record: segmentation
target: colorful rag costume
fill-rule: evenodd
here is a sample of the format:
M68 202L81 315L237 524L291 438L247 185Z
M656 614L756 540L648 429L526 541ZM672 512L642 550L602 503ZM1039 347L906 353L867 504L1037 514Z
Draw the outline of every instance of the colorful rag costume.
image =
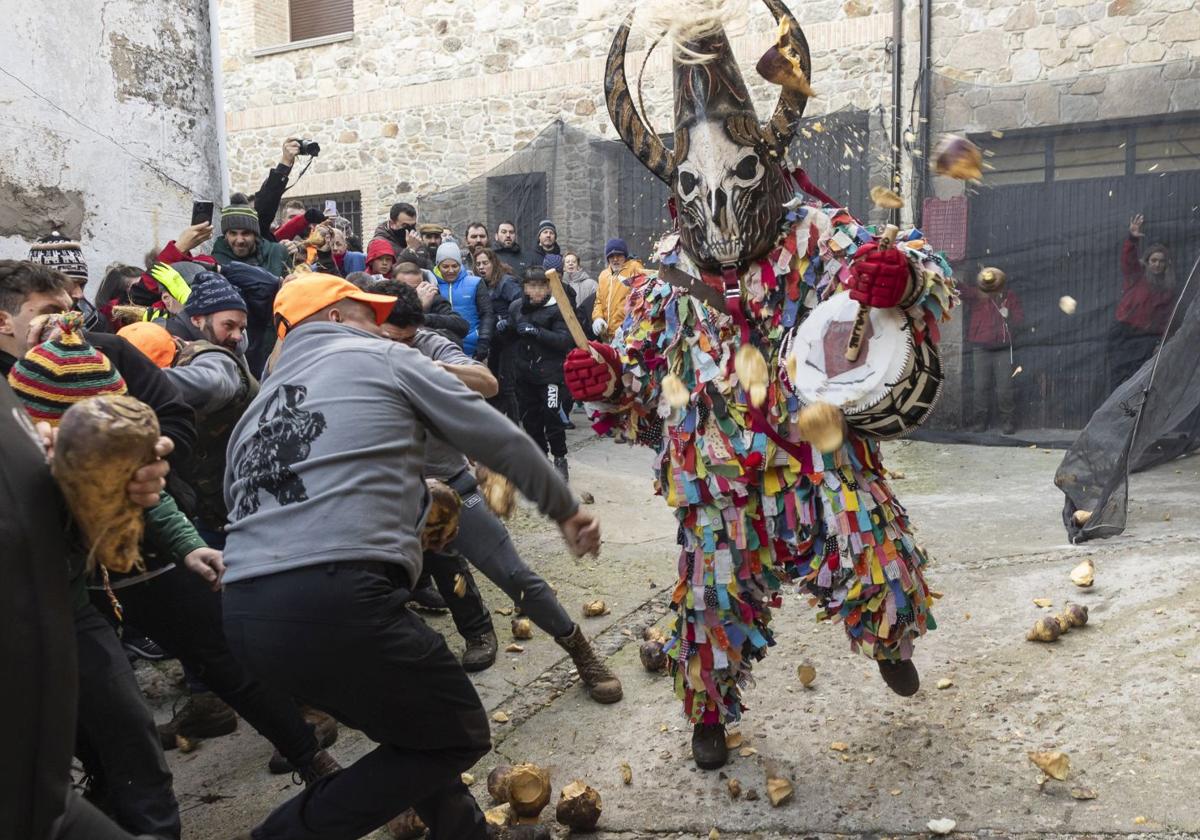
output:
M607 387L595 386L605 371L577 350L567 362L567 383L593 399L596 431L655 448L656 490L673 509L680 524L679 578L671 598L676 619L667 649L677 693L692 724L718 725L737 720L743 712L741 689L751 682L751 666L774 642L770 621L784 582L798 579L819 608L819 618L842 623L853 649L887 663L910 659L914 638L935 627L930 608L935 596L922 576L926 558L911 533L906 513L885 481L878 441L855 430L853 416L837 449L824 453L801 438L799 420L803 405L788 378L787 345L816 305L845 289L864 296L870 290L857 266L881 259L876 234L828 202L806 204L801 187L819 196L801 172L789 174L781 164L806 99L809 55L798 25L781 2L765 0L781 25L778 49L800 82L784 85L773 120L760 126L720 25L685 44L694 53L714 57L701 63L675 60L675 149L668 152L635 110L622 67L629 23L621 27L610 54L607 90L610 113L622 137L646 166L673 187L679 227L659 244L659 276L633 278L624 321L608 347L592 346L614 371ZM907 291L895 296L916 349L935 359L939 325L957 301L948 264L912 230L899 238L886 262L904 275ZM765 362L765 399L754 406L750 377L737 371L746 346L754 347Z

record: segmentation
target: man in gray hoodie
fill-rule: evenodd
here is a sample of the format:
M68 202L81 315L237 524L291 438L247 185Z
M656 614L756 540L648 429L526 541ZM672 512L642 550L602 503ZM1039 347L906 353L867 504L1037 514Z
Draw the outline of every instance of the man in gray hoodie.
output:
M231 518L226 549L225 630L234 652L257 675L366 734L380 746L347 769L319 781L272 813L253 833L255 840L350 840L368 833L412 806L437 840L485 840L484 816L460 776L491 748L487 715L471 683L442 638L403 605L422 568L421 527L430 506L422 474L428 435L434 435L507 477L558 524L570 549L578 555L599 550L599 527L525 435L509 423L500 423L482 398L416 350L381 338L378 330L396 299L363 292L340 278L315 274L283 285L274 307L283 348L273 372L235 429L229 447L226 496Z

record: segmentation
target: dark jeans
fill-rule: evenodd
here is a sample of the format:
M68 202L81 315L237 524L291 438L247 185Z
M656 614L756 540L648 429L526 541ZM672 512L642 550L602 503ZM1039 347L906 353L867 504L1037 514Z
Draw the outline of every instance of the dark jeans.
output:
M460 776L491 748L487 715L471 683L442 638L405 606L410 593L391 578L402 571L382 563L341 562L303 568L228 584L225 591L225 630L234 652L257 676L365 734L380 746L341 772L325 777L273 812L253 833L256 840L356 840L412 806L429 828L431 840L485 840L484 816Z
M513 358L512 360L513 348L506 344L497 347L495 342L488 361L489 369L497 379L499 387L497 395L487 400L492 407L504 414L515 423L520 423L520 414L517 402Z
M574 624L548 583L525 563L518 553L506 528L487 506L476 489L461 492L463 501L459 533L448 547L460 554L522 608L536 626L555 637L565 637L573 631Z
M98 765L103 780L102 791L106 808L120 825L132 832L179 839L181 829L178 805L172 789L172 776L165 759L153 717L142 696L127 658L113 629L97 610L89 606L77 612L75 620L79 670L79 729L94 766Z
M517 387L517 397L520 410L521 423L527 433L543 452L549 452L555 457L565 457L567 453L564 423L560 415L563 399L567 392L565 385L560 384L542 385L518 380Z
M464 558L452 552L442 553L426 552L423 561L425 573L429 574L446 604L458 632L464 639L477 637L493 631L493 622L472 574ZM464 582L463 596L455 593L456 579L460 575Z
M974 345L972 349L973 385L973 421L976 426L986 428L988 423L990 398L994 393L1001 427L1015 427L1015 388L1012 375L1014 368L1008 345L996 347L984 345Z
M253 678L230 650L222 627L222 597L197 575L181 567L176 568L142 583L115 590L124 610L124 618L143 630L175 655L188 673L227 703L256 730L266 738L296 767L308 763L318 749L312 726L305 721L293 700L276 688ZM91 591L93 603L106 601L104 592Z
M1161 335L1143 332L1121 322L1114 322L1109 330L1107 340L1107 365L1109 374L1108 389L1110 393L1136 373L1147 360L1154 355L1162 339Z

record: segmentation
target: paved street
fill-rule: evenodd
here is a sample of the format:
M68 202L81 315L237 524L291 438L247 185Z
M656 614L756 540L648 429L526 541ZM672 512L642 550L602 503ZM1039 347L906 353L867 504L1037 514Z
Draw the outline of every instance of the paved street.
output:
M555 790L580 777L604 797L600 838L722 837L773 838L843 834L894 835L924 832L930 818L953 818L960 833L1000 836L1200 832L1200 775L1195 771L1200 657L1194 642L1200 621L1200 545L1196 504L1200 458L1191 458L1133 479L1129 530L1121 538L1081 547L1069 546L1060 522L1061 496L1050 482L1062 452L901 442L887 445L887 466L906 475L894 483L931 555L939 628L917 647L924 688L906 701L888 693L870 660L850 654L840 628L815 624L806 599L792 593L777 616L778 644L759 667L740 731L744 745L722 774L696 771L689 757L689 733L666 678L642 671L634 638L664 614L675 563L673 518L650 490L648 452L597 441L581 430L572 436L572 476L576 489L593 493L606 538L600 559L569 559L554 529L524 507L510 524L527 559L553 583L573 616L587 599L604 598L612 613L580 621L608 655L625 686L624 702L608 708L591 703L577 686L562 651L540 631L518 654L502 652L511 640L506 615L494 614L502 651L498 664L475 680L489 711L503 711L510 721L493 725L495 751L474 770L476 795L487 803L483 780L494 763L532 761L550 769ZM267 774L268 744L243 723L235 735L208 742L189 755L169 754L189 839L227 838L297 791L286 778ZM1042 611L1033 598L1088 605L1092 621L1051 645L1026 642L1025 634ZM1067 781L1038 784L1039 771L1025 758L1028 750L1068 752L1072 768ZM791 801L773 808L765 793L766 775L790 778L796 791ZM370 747L360 735L344 729L333 753L346 764ZM1096 562L1096 585L1086 592L1070 584L1069 571L1086 555ZM795 668L807 659L818 674L809 690L800 685ZM512 606L482 580L486 600L495 611ZM445 618L433 619L457 650L462 645ZM725 777L738 779L744 794L733 800ZM632 767L631 785L620 780L623 761ZM168 695L158 711L164 720L171 710Z

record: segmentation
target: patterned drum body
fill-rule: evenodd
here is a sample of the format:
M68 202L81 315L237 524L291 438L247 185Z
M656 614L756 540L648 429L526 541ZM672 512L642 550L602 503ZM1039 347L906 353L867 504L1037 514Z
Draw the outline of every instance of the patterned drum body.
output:
M850 428L878 439L898 438L919 426L925 420L940 394L944 375L936 350L930 342L914 342L911 327L905 313L898 309L870 309L861 352L856 361L845 359L845 349L860 305L844 291L819 304L785 340L781 360L780 378L804 405L826 401L842 410Z

